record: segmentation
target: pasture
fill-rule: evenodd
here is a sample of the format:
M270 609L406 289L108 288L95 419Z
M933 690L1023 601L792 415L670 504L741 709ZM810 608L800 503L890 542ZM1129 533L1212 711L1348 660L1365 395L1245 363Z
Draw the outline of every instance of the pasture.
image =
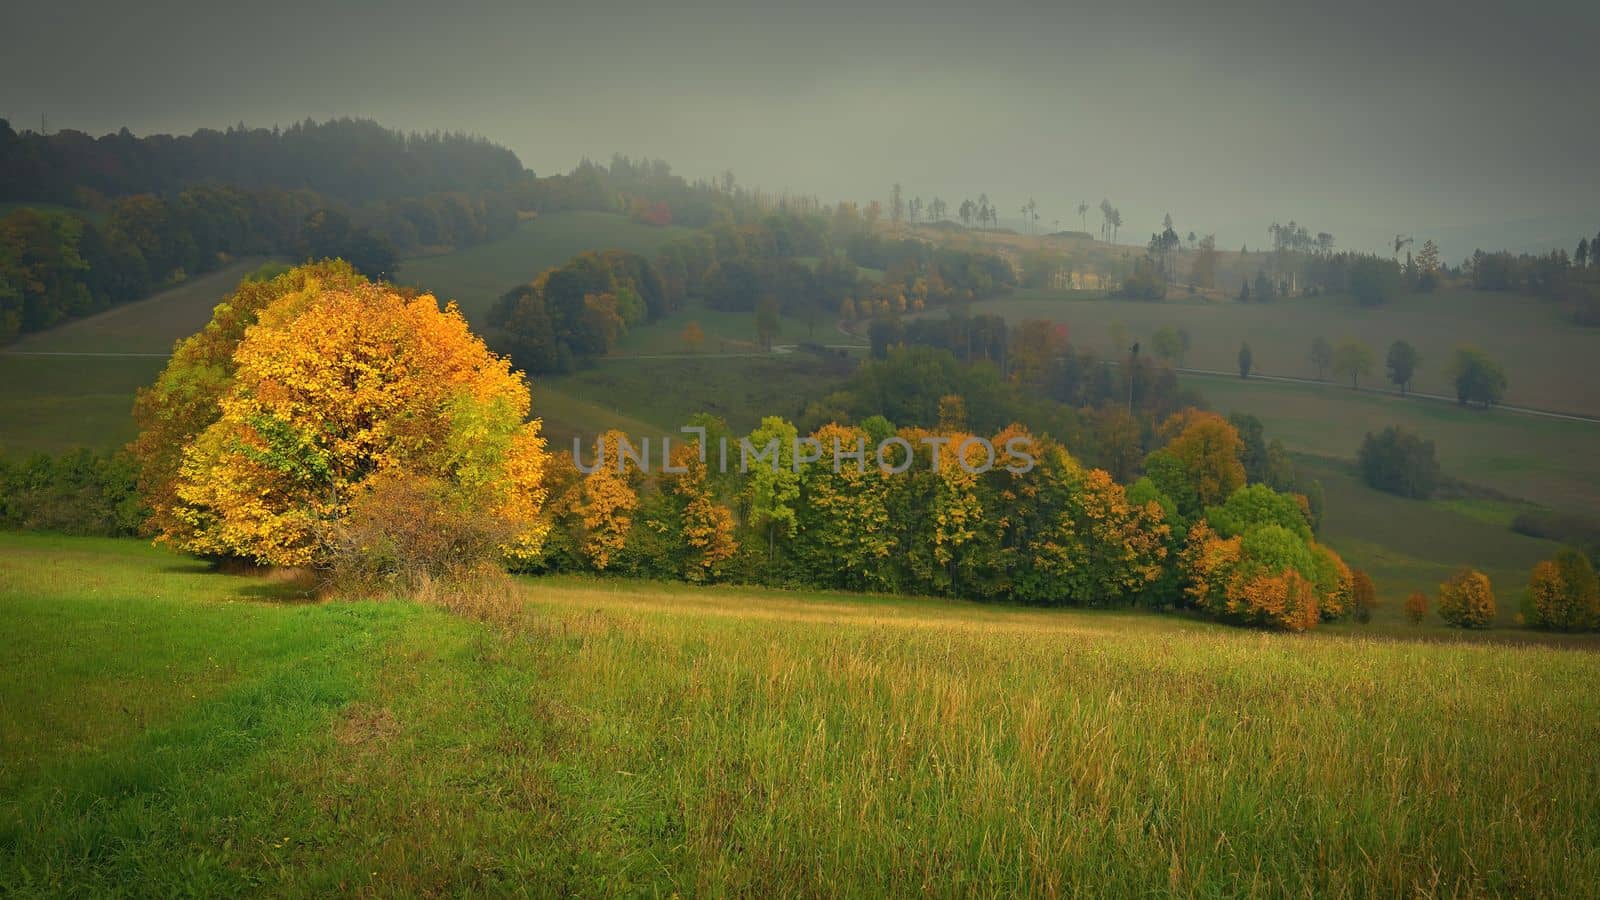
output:
M443 300L455 299L472 325L481 329L488 311L505 292L587 250L621 249L652 257L662 244L694 232L678 226L657 227L639 224L619 215L584 210L546 214L521 222L511 234L497 240L442 255L403 260L392 280L396 283L426 289Z
M1574 896L1600 880L1600 825L1592 801L1600 780L1599 654L1568 649L1467 643L1433 625L1409 632L1426 640L1251 633L1169 616L1011 609L919 600L567 579L524 581L472 618L409 602L297 603L281 579L219 574L135 542L0 535L0 806L0 893L700 894L1429 895L1497 894Z
M1103 354L1127 352L1125 347L1113 347L1112 327L1120 323L1129 340L1141 340L1149 353L1151 336L1162 327L1185 328L1193 344L1183 363L1188 368L1235 372L1241 342L1250 343L1256 373L1314 379L1318 374L1310 356L1311 342L1320 335L1336 346L1349 337L1366 343L1374 354L1374 369L1361 384L1389 390L1383 366L1389 344L1402 338L1417 347L1422 358L1413 387L1418 391L1455 396L1447 370L1453 350L1462 343L1476 344L1504 365L1509 381L1505 403L1600 417L1600 382L1584 364L1600 355L1600 329L1573 327L1551 303L1520 295L1447 288L1436 293L1405 295L1386 307L1368 308L1339 296L1301 297L1262 303L1181 299L1155 302L1087 298L1080 292L1020 290L1009 297L972 304L971 312L1003 315L1014 324L1032 318L1066 323L1072 342Z
M1223 376L1212 377L1183 375L1182 382L1198 389L1213 407L1224 413L1248 412L1261 418L1268 437L1280 439L1290 450L1354 460L1366 433L1399 424L1434 442L1444 475L1553 508L1581 512L1600 508L1600 479L1596 479L1596 460L1600 460L1600 423L1543 418L1494 409L1462 408L1452 403L1399 397L1378 391L1354 391L1336 386L1291 383Z
M1350 566L1366 570L1376 583L1380 604L1374 614L1375 623L1399 626L1404 618L1403 603L1414 589L1434 597L1440 584L1462 566L1470 566L1489 575L1497 596L1500 625L1513 627L1532 566L1560 550L1557 544L1510 531L1510 518L1524 507L1514 502L1485 500L1412 500L1368 488L1350 462L1302 455L1295 460L1299 473L1322 482L1326 498L1320 537L1339 552Z

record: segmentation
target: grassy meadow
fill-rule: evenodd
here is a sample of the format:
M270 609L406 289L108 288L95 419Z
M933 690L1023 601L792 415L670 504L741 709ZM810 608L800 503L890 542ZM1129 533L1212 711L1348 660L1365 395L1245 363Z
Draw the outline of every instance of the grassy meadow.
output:
M1600 878L1600 818L1594 815L1600 733L1600 655L1561 648L1473 644L1434 626L1379 637L1267 635L1156 615L1010 609L918 600L566 579L525 580L472 618L409 602L293 603L282 580L217 573L135 542L0 535L0 796L0 893L231 894L235 893L940 894L1360 896L1583 893Z
M1262 419L1268 437L1280 439L1290 450L1355 460L1365 433L1398 424L1435 443L1441 470L1447 476L1550 507L1581 512L1600 508L1600 479L1596 479L1596 460L1600 460L1600 423L1544 418L1495 409L1462 408L1452 403L1398 397L1382 392L1224 376L1182 376L1183 383L1198 389L1213 407L1224 413L1248 412Z
M657 227L638 224L618 214L586 211L570 211L543 215L521 222L511 234L497 240L442 255L403 260L393 278L396 283L423 288L443 299L454 299L474 326L481 328L491 306L507 291L587 250L623 249L652 257L661 244L693 233L692 229L677 226Z
M1513 626L1532 567L1561 549L1555 542L1521 535L1509 529L1511 518L1525 507L1517 502L1486 500L1412 500L1377 491L1365 485L1351 463L1315 456L1298 456L1295 463L1301 473L1322 482L1326 496L1321 537L1344 557L1349 565L1367 571L1377 586L1380 604L1373 614L1376 623L1401 624L1405 599L1414 589L1435 597L1439 585L1462 566L1471 566L1489 576L1497 596L1500 625Z
M214 308L235 289L242 279L270 260L266 257L243 257L214 271L195 276L145 299L119 305L105 311L25 336L5 347L5 351L20 353L62 353L169 354L175 342L198 331L210 321Z

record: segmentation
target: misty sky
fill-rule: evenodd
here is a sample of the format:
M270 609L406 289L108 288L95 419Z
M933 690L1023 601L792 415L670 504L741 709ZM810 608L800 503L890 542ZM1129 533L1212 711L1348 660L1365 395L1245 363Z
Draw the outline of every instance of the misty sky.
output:
M541 175L570 169L583 155L605 160L615 151L666 159L690 177L732 168L743 183L857 200L882 199L896 180L911 194L957 202L986 190L1006 215L1036 197L1046 226L1073 227L1077 201L1109 198L1124 213L1123 241L1142 240L1170 210L1180 231L1216 232L1224 247L1265 244L1269 222L1293 220L1339 235L1341 246L1372 249L1397 231L1438 236L1452 260L1480 244L1537 244L1542 228L1565 245L1600 227L1600 5L1535 0L1498 7L1470 2L1271 4L1248 0L1224 11L1172 0L1064 4L928 5L771 3L674 9L648 0L512 9L457 3L363 5L264 3L224 14L212 3L131 4L7 0L0 12L0 113L18 128L74 128L98 134L126 125L139 134L353 115L403 129L467 129L507 145Z

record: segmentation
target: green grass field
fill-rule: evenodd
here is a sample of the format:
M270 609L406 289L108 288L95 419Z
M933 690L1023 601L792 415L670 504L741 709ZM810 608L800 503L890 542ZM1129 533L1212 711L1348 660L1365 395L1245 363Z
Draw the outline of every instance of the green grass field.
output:
M392 280L399 284L419 287L435 293L441 300L455 299L468 319L478 328L495 301L507 291L587 250L624 249L651 257L665 242L693 233L691 229L675 226L657 227L638 224L616 214L578 211L543 215L520 223L513 233L501 239L451 253L404 260Z
M661 359L608 359L598 366L565 376L543 378L534 385L537 398L540 383L550 390L587 402L602 415L589 424L589 434L612 426L605 424L614 416L674 432L695 413L707 412L723 418L737 433L754 429L762 417L776 415L797 419L809 400L825 395L852 373L858 362L848 359L823 358L803 352L758 356L683 356Z
M136 435L131 413L135 391L153 382L165 364L164 357L123 357L19 356L0 353L0 382L7 386L0 394L0 449L12 454L59 451L79 446L106 451L119 447Z
M1382 363L1390 343L1401 338L1417 346L1422 358L1414 386L1418 391L1454 395L1447 370L1452 351L1461 343L1477 344L1503 363L1509 377L1506 403L1600 416L1600 383L1586 364L1600 353L1600 329L1575 327L1563 319L1554 304L1525 296L1452 289L1432 294L1408 295L1383 308L1365 308L1344 297L1303 297L1263 304L1177 300L1158 302L1083 299L1081 292L1020 291L1010 297L972 305L972 313L1002 314L1012 321L1047 319L1068 324L1074 342L1103 353L1112 351L1111 326L1121 322L1130 339L1146 341L1160 327L1186 328L1193 344L1184 362L1187 367L1233 372L1241 341L1250 342L1256 370L1263 374L1312 378L1318 375L1309 357L1312 339L1320 335L1336 346L1346 338L1357 338L1372 348L1376 365L1367 383L1375 387L1387 386Z
M1584 895L1600 878L1600 819L1597 815L1600 655L1567 649L1465 643L1433 625L1412 632L1424 640L1268 635L1155 615L1005 609L917 600L559 579L523 582L509 624L489 625L409 602L293 603L273 578L221 575L134 542L0 535L0 894L358 894L842 895L971 894L1355 896Z
M1185 376L1182 382L1199 390L1213 407L1225 413L1246 412L1259 416L1269 437L1280 439L1291 450L1354 460L1366 433L1399 424L1434 442L1442 470L1447 476L1557 509L1585 512L1600 508L1600 478L1596 475L1600 454L1600 423L1532 417L1503 410L1463 408L1451 403L1395 397L1384 393L1226 376Z
M1366 487L1350 463L1303 455L1295 460L1300 473L1322 482L1327 497L1320 537L1341 554L1351 566L1366 570L1374 578L1381 605L1374 614L1376 622L1401 623L1404 600L1415 589L1435 597L1439 584L1462 566L1472 566L1489 576L1497 594L1501 625L1513 625L1532 567L1561 549L1554 542L1520 535L1508 529L1515 504L1488 501L1414 500L1391 495Z
M197 332L210 320L214 307L235 290L240 281L268 260L264 257L246 257L141 300L116 306L106 311L26 336L3 349L10 352L168 354L177 340Z

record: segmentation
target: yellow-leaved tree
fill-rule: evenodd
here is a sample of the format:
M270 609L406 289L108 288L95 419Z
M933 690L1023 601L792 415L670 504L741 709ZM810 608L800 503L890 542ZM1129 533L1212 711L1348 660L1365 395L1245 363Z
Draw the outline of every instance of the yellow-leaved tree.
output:
M217 417L185 443L170 489L147 492L164 540L196 554L246 557L271 565L329 567L343 554L373 549L350 537L352 510L361 510L362 534L382 535L391 530L375 519L390 507L368 497L380 489L413 524L420 515L437 515L441 522L480 522L495 538L493 550L509 558L526 558L538 553L547 527L541 518L547 456L538 420L527 421L531 398L524 378L474 336L453 304L442 310L431 295L410 296L389 286L299 270L286 276L280 296L261 308L232 351L217 401ZM408 481L417 486L399 491L395 483ZM444 543L442 553L466 551Z
M638 463L623 452L622 445L628 442L627 434L617 430L607 430L595 440L595 459L588 464L595 467L583 477L575 500L582 527L581 554L596 570L603 571L614 562L626 547L639 503L639 486L643 479Z
M322 291L351 289L365 280L344 261L330 261L302 266L267 281L244 281L214 309L211 321L197 333L179 342L161 375L153 385L139 391L133 413L139 434L130 447L137 464L140 495L152 512L145 524L147 531L181 547L192 531L177 512L185 507L175 496L185 448L221 415L219 402L233 385L235 351L262 309L278 304L297 304Z

